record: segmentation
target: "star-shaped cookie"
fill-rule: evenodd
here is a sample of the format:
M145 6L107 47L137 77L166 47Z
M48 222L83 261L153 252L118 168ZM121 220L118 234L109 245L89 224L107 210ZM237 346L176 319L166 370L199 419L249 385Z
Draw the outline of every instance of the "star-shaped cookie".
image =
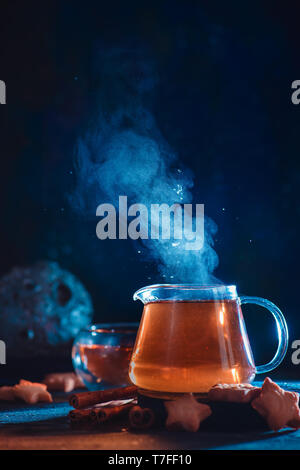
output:
M1 387L0 388L0 401L14 401L15 397L14 393L13 392L13 387L9 386L3 386Z
M219 401L241 403L248 403L258 396L261 390L259 387L255 387L250 384L245 383L241 384L217 384L211 388L208 394L208 399L212 401Z
M300 411L298 403L299 399L298 393L283 390L280 386L267 377L265 379L259 396L252 401L251 406L264 417L270 429L276 431L285 427L300 428Z
M51 394L47 390L47 386L43 384L38 383L34 383L24 380L20 380L19 384L13 386L12 389L14 396L21 399L27 403L34 404L40 402L47 402L49 403L53 401Z
M85 387L82 381L73 371L68 373L52 373L45 376L43 383L46 384L49 390L54 390L58 391L61 390L65 392L70 392L76 388Z
M167 429L172 430L184 430L188 431L195 432L199 429L201 422L211 415L211 408L207 405L199 403L191 393L177 399L170 401L165 401L164 404L168 414L167 419L165 424Z

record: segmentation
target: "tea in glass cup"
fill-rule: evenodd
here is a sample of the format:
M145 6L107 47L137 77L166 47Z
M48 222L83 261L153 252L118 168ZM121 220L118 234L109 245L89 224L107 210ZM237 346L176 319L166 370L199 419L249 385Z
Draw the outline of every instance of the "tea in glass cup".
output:
M138 327L138 323L119 323L117 324L101 324L93 325L89 328L82 330L76 338L72 350L72 359L74 368L76 372L81 378L89 390L98 390L124 386L130 384L128 373L129 365Z
M235 286L158 285L141 288L133 297L143 301L144 309L131 361L129 374L132 382L142 389L142 393L166 398L185 393L206 394L215 383L235 383L252 382L256 373L269 371L281 362L286 351L288 333L283 315L275 305L264 299L237 296ZM265 366L255 366L241 308L241 302L257 303L268 308L274 316L280 332L278 350L273 360Z

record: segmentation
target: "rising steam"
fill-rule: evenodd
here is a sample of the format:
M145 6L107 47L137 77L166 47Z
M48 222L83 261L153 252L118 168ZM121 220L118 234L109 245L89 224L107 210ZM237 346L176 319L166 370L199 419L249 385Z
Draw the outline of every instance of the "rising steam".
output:
M150 66L136 54L131 51L114 51L101 58L101 75L105 77L106 86L99 91L99 109L95 121L90 129L77 141L75 166L76 174L76 186L71 198L72 207L84 215L94 216L98 204L111 203L117 208L119 195L127 195L129 204L140 203L148 207L152 204L192 203L193 178L190 171L182 167L175 153L172 151L157 127L154 117L145 103L155 88L156 80ZM146 260L154 260L162 277L162 282L193 282L203 284L209 284L217 282L212 274L218 263L218 258L213 248L213 236L218 228L211 219L205 217L205 235L203 248L199 251L189 251L184 248L184 242L175 239L167 240L142 240L147 252Z

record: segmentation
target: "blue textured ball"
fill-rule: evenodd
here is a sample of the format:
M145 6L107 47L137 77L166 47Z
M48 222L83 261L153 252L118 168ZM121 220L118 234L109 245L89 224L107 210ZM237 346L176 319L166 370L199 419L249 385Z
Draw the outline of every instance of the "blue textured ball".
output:
M57 262L41 261L30 267L16 267L0 279L0 339L5 341L8 355L12 357L31 357L37 355L49 355L54 353L58 355L66 349L80 330L91 323L93 312L92 302L89 294L82 284L74 275L60 267Z

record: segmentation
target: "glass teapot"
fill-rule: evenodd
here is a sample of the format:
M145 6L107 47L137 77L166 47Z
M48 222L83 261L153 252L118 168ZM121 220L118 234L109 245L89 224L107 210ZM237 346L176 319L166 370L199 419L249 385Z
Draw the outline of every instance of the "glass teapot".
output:
M161 284L144 287L135 292L134 300L140 299L145 305L130 363L129 374L131 381L147 395L161 397L170 397L185 393L205 394L215 383L236 383L251 382L257 373L265 373L277 367L283 359L287 349L288 339L288 331L285 319L278 307L266 299L255 297L238 296L236 286L215 285L211 286ZM276 322L279 342L275 356L268 364L255 366L240 304L253 303L266 308L272 313Z

